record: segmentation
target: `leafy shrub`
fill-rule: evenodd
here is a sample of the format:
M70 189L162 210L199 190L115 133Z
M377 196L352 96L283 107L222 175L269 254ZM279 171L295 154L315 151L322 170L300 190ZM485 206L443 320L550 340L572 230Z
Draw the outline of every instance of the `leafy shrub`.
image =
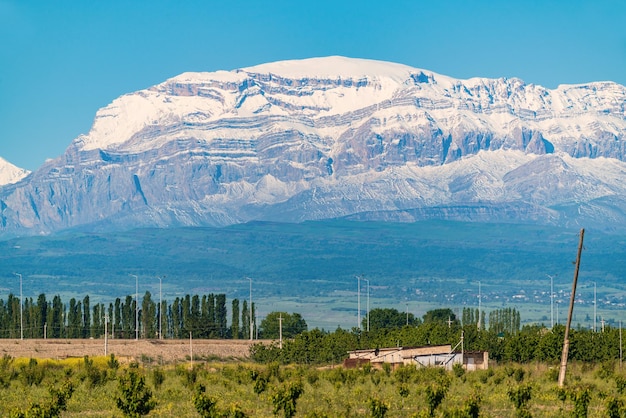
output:
M255 381L253 388L254 392L258 395L259 395L265 391L267 386L268 381L266 377L264 376L259 376Z
M13 367L13 358L6 354L0 359L0 388L8 388L11 380L15 379L19 375Z
M381 374L376 372L376 373L371 374L371 380L374 385L377 386L380 384L381 380Z
M26 412L14 411L11 415L12 418L26 418L33 417L52 418L59 417L61 413L67 409L67 402L71 397L74 391L74 386L71 381L66 381L60 389L50 388L49 391L51 399L42 405L38 404L32 404Z
M165 375L162 369L158 368L155 368L152 372L152 380L154 387L158 389L163 383L165 380Z
M97 366L94 366L93 360L88 357L89 356L84 356L84 370L81 376L81 380L86 380L88 384L92 388L96 386L103 385L107 380L107 371L99 369Z
M267 365L266 371L269 378L275 377L278 381L282 381L281 371L280 368L280 364L277 362L272 362Z
M110 369L115 370L117 370L119 367L119 361L116 359L114 354L112 352L108 361L107 360L107 365Z
M615 372L615 364L614 360L606 360L601 363L600 364L598 369L596 373L596 375L598 378L606 380L613 376Z
M316 369L311 369L306 372L306 377L307 381L310 385L314 385L318 382L319 378L319 373Z
M145 383L145 378L133 369L129 369L125 374L119 377L118 384L118 388L119 396L115 398L116 405L122 412L125 416L135 418L146 415L156 407L156 402L152 397L152 393Z
M479 394L475 392L465 401L463 407L450 410L443 413L444 418L479 418L481 398Z
M296 404L298 399L304 391L302 383L303 382L297 381L289 384L289 385L278 388L271 398L274 408L273 412L277 415L282 410L285 418L290 418L294 416L296 412Z
M440 385L432 384L427 386L425 390L426 394L426 398L428 405L428 412L430 417L434 417L435 410L436 410L443 400L447 392L448 388L446 385Z
M396 369L393 373L395 380L400 383L409 383L415 375L416 368L413 366L408 366L402 365Z
M454 375L458 378L462 377L465 373L465 370L462 364L458 363L455 363L452 368Z
M622 413L620 412L624 409L624 404L622 400L615 397L609 397L606 402L606 410L608 418L622 418Z
M532 395L532 386L529 384L522 384L515 388L508 388L507 394L509 398L513 404L516 410L516 416L520 418L527 418L532 416L528 409L528 404L531 399Z
M211 418L218 417L217 404L217 400L213 397L206 395L204 386L200 384L197 387L194 394L193 399L194 406L199 415L204 418Z
M383 401L375 398L369 398L369 404L371 413L373 418L384 418L389 408L389 405Z
M591 399L591 391L589 387L579 386L571 390L569 394L570 398L574 403L574 407L573 416L577 418L586 418L588 413L588 406Z
M43 366L39 365L36 359L32 358L29 361L28 365L24 365L20 367L20 371L19 375L26 386L38 386L43 380L45 375L45 371Z
M176 368L176 374L181 377L182 382L185 387L192 388L195 386L197 379L198 375L198 371L196 367L189 369L183 366L181 366Z
M619 394L623 394L626 388L626 378L625 378L621 376L616 376L615 379L616 387L617 391Z
M398 387L398 393L401 397L405 398L406 396L407 398L410 393L410 391L408 385L404 384L400 384Z
M382 365L383 370L387 376L389 376L391 372L392 368L391 364L386 362L385 361Z

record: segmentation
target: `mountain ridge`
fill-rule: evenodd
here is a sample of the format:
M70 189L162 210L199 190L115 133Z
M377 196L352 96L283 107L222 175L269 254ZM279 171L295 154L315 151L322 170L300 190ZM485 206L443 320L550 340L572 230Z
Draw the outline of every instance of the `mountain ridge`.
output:
M626 162L626 88L610 81L564 86L551 90L516 79L478 79L460 80L400 64L340 57L328 57L263 64L245 69L207 73L184 73L147 89L122 96L97 112L91 131L74 139L63 155L46 163L24 181L0 188L0 234L48 233L69 228L103 226L122 229L132 226L220 226L257 220L300 221L344 217L394 218L414 221L433 216L460 220L489 219L490 207L495 220L570 225L598 223L611 230L626 221ZM461 208L485 207L482 215Z

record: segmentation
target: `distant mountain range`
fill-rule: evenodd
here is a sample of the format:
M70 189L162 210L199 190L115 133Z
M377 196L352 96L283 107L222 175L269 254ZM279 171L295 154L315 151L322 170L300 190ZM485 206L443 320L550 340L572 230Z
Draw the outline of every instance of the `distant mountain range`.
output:
M148 89L125 95L98 111L90 132L75 139L63 154L23 178L3 175L4 161L0 164L0 235L45 234L67 229L118 230L139 227L222 226L256 220L292 222L334 218L405 221L436 219L528 223L620 229L626 224L626 87L610 82L560 86L552 90L515 79L457 79L394 63L336 57L270 63L244 69L206 73L185 73Z

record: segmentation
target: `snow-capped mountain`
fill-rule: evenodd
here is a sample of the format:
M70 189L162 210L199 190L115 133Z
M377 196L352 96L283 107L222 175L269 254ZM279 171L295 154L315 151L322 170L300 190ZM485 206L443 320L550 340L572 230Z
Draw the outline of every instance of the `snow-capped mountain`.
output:
M0 187L4 185L15 183L27 176L30 172L30 171L20 168L10 163L1 157L0 158Z
M185 73L150 88L122 96L97 112L91 131L75 139L62 156L45 164L25 181L0 188L0 229L6 233L25 231L43 233L78 226L123 228L140 226L223 225L258 220L293 221L341 217L404 220L433 218L575 224L593 222L610 228L626 221L626 87L610 82L560 86L552 90L515 79L456 79L399 64L341 57L328 57L266 64L238 70L207 73Z

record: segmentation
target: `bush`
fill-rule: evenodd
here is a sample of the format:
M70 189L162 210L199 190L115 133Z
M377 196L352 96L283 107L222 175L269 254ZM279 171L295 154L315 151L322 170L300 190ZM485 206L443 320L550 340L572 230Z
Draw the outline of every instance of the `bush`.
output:
M81 380L86 380L89 386L92 388L96 386L102 385L107 382L107 370L101 370L93 364L93 360L91 360L88 356L84 356L84 371L81 377L80 376Z
M116 405L122 412L125 416L135 418L143 415L147 415L150 411L156 407L156 401L152 399L152 393L145 384L145 379L135 369L129 369L126 373L119 378L118 385L118 389L119 395L116 399Z
M116 359L114 354L112 353L107 363L108 367L113 370L117 370L119 367L119 361Z
M444 411L443 417L448 418L477 418L479 417L481 398L479 394L475 392L466 400L464 406L461 408L452 409L451 411Z
M274 408L273 412L277 415L282 410L285 418L290 418L294 416L296 412L296 404L298 399L304 391L303 388L302 382L297 381L277 389L271 398Z
M155 388L158 389L163 383L165 379L165 375L162 369L158 368L155 368L152 372L152 381Z
M217 400L211 396L207 396L205 392L205 387L199 384L195 391L193 399L194 406L199 415L204 418L212 418L218 416L217 407Z
M462 377L465 373L465 370L462 364L458 363L455 363L453 366L453 371L454 375L458 378Z
M383 401L375 398L370 398L369 400L370 410L373 418L384 418L390 406Z
M624 404L622 400L614 397L609 397L606 402L607 406L606 408L607 412L607 416L610 418L621 418L622 416L621 412L624 408Z
M49 391L51 396L50 400L42 405L38 404L32 404L26 412L15 411L10 415L15 418L24 418L33 417L52 418L59 417L61 413L67 409L67 402L71 397L74 391L74 386L71 381L66 381L60 389L50 388Z
M433 384L426 387L426 397L428 405L428 412L430 417L434 417L434 412L443 400L447 392L448 387L444 385L437 385Z
M38 386L43 381L45 374L44 367L39 365L36 359L32 358L29 361L28 365L25 365L20 368L20 377L22 378L22 382L27 386Z
M626 378L625 378L621 376L616 376L615 379L616 387L617 391L619 394L623 394L626 388Z
M586 418L588 411L588 406L591 399L591 393L590 388L581 386L572 389L569 394L571 399L574 403L574 407L573 416L577 418Z

